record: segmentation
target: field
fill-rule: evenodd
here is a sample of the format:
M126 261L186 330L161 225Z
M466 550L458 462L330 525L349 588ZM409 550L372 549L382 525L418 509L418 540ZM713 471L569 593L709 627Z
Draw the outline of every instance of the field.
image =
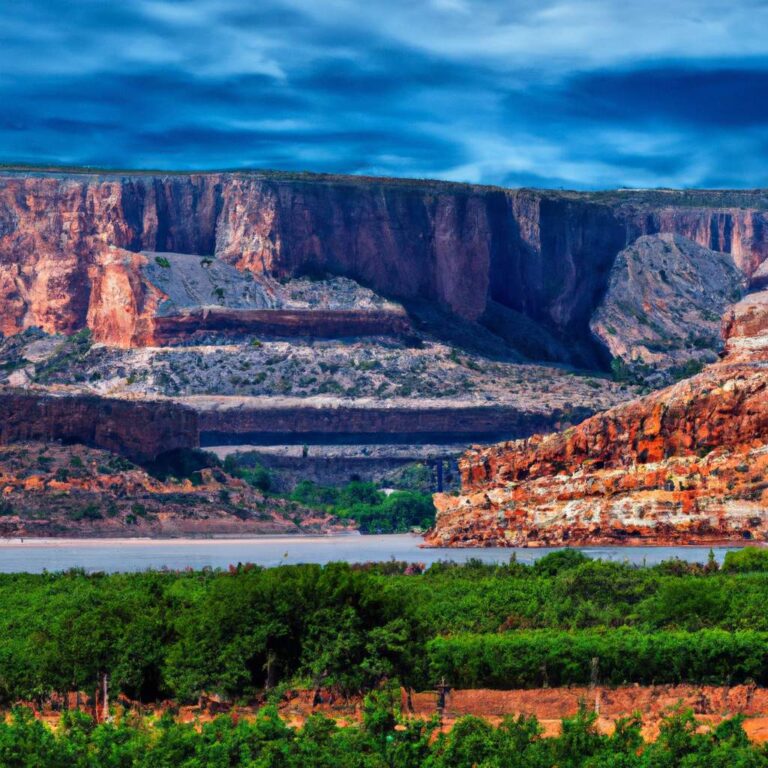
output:
M245 565L228 571L153 572L129 575L71 573L0 576L0 702L8 716L0 724L1 766L437 766L757 766L768 764L764 741L768 671L768 552L756 549L729 552L723 566L670 561L651 569L590 560L572 549L546 556L534 565L437 564L428 569L394 562L364 565L289 566L267 570ZM105 674L110 697L103 701Z

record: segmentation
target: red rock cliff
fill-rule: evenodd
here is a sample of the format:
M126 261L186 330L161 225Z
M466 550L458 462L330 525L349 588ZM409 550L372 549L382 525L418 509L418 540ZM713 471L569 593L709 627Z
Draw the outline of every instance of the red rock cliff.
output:
M135 401L106 398L90 395L72 395L64 396L5 390L0 393L0 445L28 441L75 443L105 449L140 462L155 459L159 454L176 449L194 448L199 445L197 415L193 410L169 401Z
M597 356L588 322L602 295L616 254L641 234L678 232L708 247L732 253L738 265L750 275L768 255L768 216L760 193L691 193L683 206L673 197L609 197L486 188L465 185L358 178L245 173L170 175L65 174L9 172L0 177L0 330L7 334L35 324L48 331L71 332L89 324L98 339L121 344L142 342L144 319L156 297L147 294L130 274L138 265L112 249L213 254L242 268L282 276L319 269L352 277L379 292L401 298L425 298L439 302L465 319L481 319L492 305L520 312L568 343L576 360L589 365Z
M437 495L437 526L428 538L429 544L459 546L695 542L768 538L768 291L749 296L730 310L725 318L726 352L724 359L689 380L602 413L562 433L470 450L461 460L462 492L460 496Z

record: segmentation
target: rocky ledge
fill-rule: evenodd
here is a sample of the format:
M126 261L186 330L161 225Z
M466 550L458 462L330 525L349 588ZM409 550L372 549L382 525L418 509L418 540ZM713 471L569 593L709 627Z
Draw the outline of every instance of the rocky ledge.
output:
M313 281L305 278L282 283L268 276L240 270L216 258L191 254L142 252L138 255L122 249L110 247L100 255L93 269L93 289L87 320L96 341L115 347L141 347L183 343L212 332L220 336L241 336L247 334L295 337L333 337L406 334L411 330L405 309L346 278Z
M436 525L426 538L429 546L536 546L625 544L706 543L768 539L768 290L747 297L727 311L723 326L726 343L722 359L690 379L595 416L564 432L470 450L461 459L462 490L459 496L439 494L434 498L438 511Z

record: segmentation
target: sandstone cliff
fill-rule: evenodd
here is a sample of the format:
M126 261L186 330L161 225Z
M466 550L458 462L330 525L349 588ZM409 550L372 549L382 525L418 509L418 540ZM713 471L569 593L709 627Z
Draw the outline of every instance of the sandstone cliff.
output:
M173 175L6 172L0 179L0 331L7 334L32 326L66 334L88 325L96 338L118 344L140 343L143 318L162 297L136 283L139 250L215 256L239 268L280 277L323 271L351 277L383 294L404 299L429 299L470 321L491 319L500 334L520 337L519 323L529 323L537 341L528 354L589 365L605 362L600 346L592 338L589 322L602 297L617 253L643 234L678 233L709 249L729 253L740 270L750 277L768 254L768 211L761 193L647 193L577 194L486 188L442 183L282 174L228 173Z
M169 401L142 401L108 398L79 394L61 395L0 389L0 445L28 441L75 443L101 448L137 461L149 461L168 451L196 447L199 443L197 415L193 410Z
M720 320L727 306L741 297L744 275L734 264L732 256L703 247L680 235L668 233L641 237L619 253L612 269L606 293L591 322L592 330L604 343L615 359L623 361L627 375L643 380L663 379L665 372L681 372L702 363L716 361L720 340Z
M768 291L749 296L729 310L724 321L725 358L689 380L602 413L563 433L471 450L461 459L462 491L460 496L437 495L438 519L427 543L452 546L597 544L606 543L686 543L768 539Z

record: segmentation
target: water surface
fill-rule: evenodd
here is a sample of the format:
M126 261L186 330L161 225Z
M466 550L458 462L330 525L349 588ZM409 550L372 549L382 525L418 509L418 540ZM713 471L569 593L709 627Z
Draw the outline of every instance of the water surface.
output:
M472 549L420 549L421 538L410 534L373 536L347 535L326 536L148 540L144 539L123 540L27 539L0 540L0 572L39 572L83 568L87 571L126 572L165 568L176 570L210 568L227 568L230 564L251 563L269 567L284 564L313 563L323 564L334 561L360 562L396 560L429 564L446 560L462 562L475 558L492 563L507 563L513 554L521 563L530 563L555 549L492 548ZM600 547L580 548L590 557L642 565L652 565L673 558L694 562L706 562L709 547L634 547ZM714 547L717 562L722 562L728 547Z

